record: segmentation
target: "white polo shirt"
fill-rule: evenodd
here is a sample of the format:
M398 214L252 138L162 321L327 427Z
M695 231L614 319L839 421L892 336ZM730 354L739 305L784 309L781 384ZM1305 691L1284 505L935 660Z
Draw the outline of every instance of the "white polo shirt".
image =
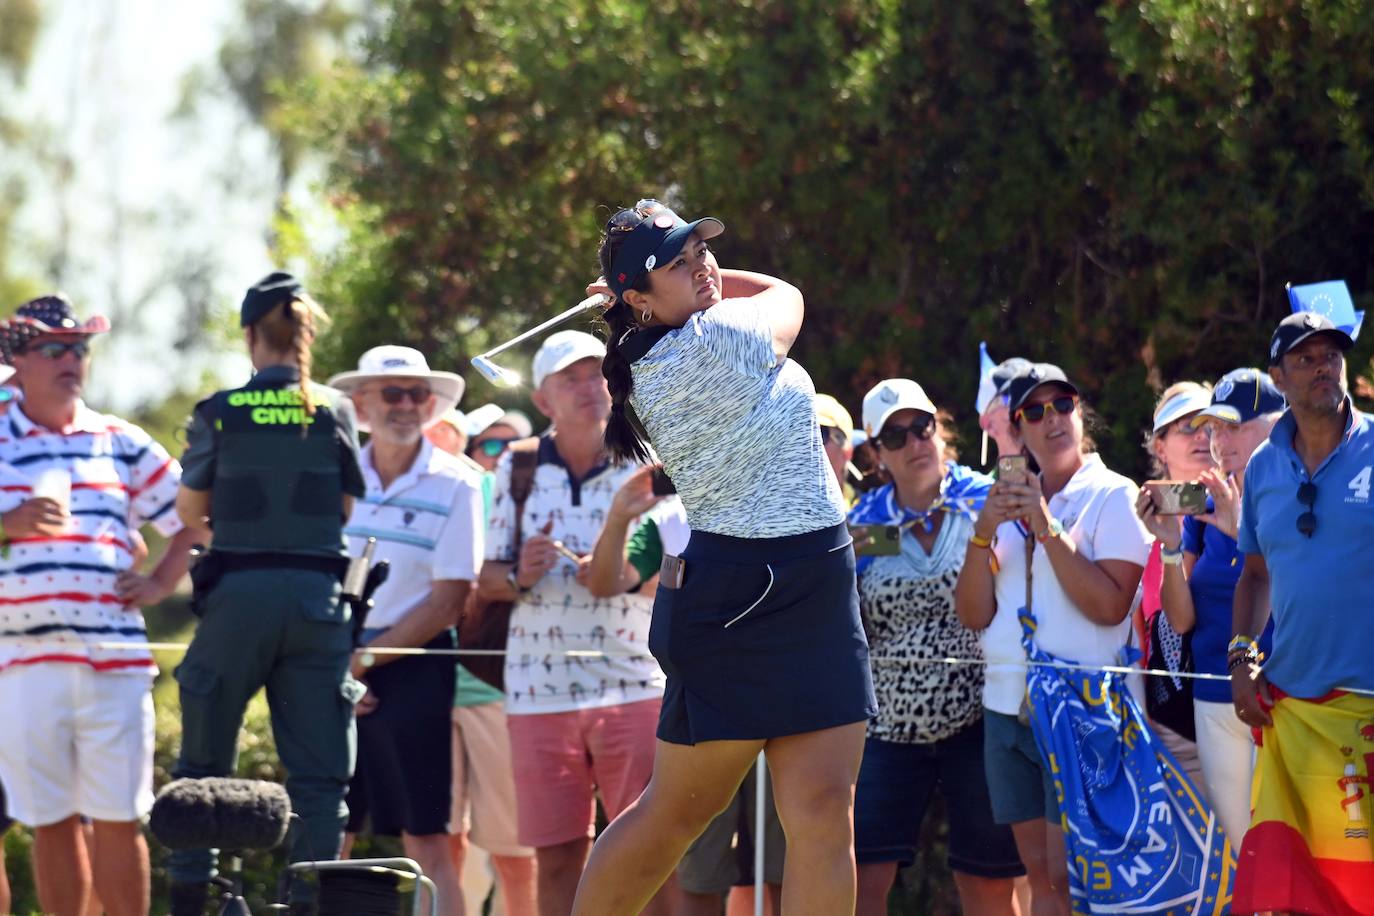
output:
M1097 454L1090 454L1065 487L1047 500L1050 513L1064 525L1064 536L1072 540L1080 554L1090 560L1124 560L1144 567L1153 540L1133 510L1137 489L1131 480L1108 469ZM1018 613L1026 601L1025 537L1014 521L998 526L994 548L999 568L996 578L996 614L981 638L987 666L984 690L984 707L1006 715L1017 715L1026 690L1026 664ZM1075 606L1056 576L1043 545L1035 544L1032 567L1032 612L1038 623L1034 641L1042 649L1057 658L1084 664L1117 664L1119 652L1126 644L1131 628L1130 617L1111 627L1093 623Z
M484 532L481 476L462 461L422 440L421 448L410 469L384 488L374 466L372 444L361 451L360 462L367 488L365 496L355 504L345 531L350 556L360 556L369 536L378 540L374 560L388 560L391 566L387 581L378 589L367 622L368 629L390 627L429 597L434 580L476 580L482 559Z
M576 581L577 565L561 556L557 564L517 603L512 611L505 676L508 715L562 712L615 705L662 697L666 678L647 648L653 598L629 593L601 600ZM537 469L523 513L522 536L528 538L549 526L551 536L579 555L591 554L616 491L637 468L632 464L599 466L579 481L572 478L549 434L540 438ZM498 466L488 531L486 559L497 562L515 562L514 507L510 496L511 454L508 450ZM605 651L608 657L566 656L568 650Z

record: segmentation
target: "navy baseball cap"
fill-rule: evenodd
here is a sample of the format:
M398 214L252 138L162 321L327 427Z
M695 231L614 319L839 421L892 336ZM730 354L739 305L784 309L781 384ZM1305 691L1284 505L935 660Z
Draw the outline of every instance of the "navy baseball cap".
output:
M1079 394L1078 388L1069 381L1063 371L1058 366L1047 363L1034 363L1012 378L1008 383L1005 392L1008 398L1008 408L1014 414L1024 403L1033 391L1044 384L1057 383L1067 388L1075 395Z
M1193 419L1191 425L1196 428L1212 418L1235 424L1243 423L1255 418L1283 410L1286 406L1285 398L1265 372L1255 368L1241 368L1229 372L1220 379L1212 393L1211 404L1199 412Z
M652 211L631 231L617 253L607 284L617 298L637 283L641 276L668 262L677 255L693 232L698 232L703 240L714 238L724 231L724 223L715 217L706 217L688 223L674 212L656 201L645 200L638 203L635 210L648 208Z
M255 323L267 314L275 307L295 297L304 291L304 286L292 274L276 270L265 277L247 291L241 305L240 322L241 327L247 327Z
M1291 314L1280 322L1272 337L1268 363L1273 367L1279 364L1283 356L1292 349L1316 334L1330 334L1342 350L1349 350L1354 344L1353 338L1334 324L1330 319L1317 313L1304 311Z

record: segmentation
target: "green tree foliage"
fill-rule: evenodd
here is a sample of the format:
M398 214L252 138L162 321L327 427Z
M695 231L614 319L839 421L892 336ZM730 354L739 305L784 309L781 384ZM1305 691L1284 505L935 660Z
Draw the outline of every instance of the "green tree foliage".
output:
M22 301L36 293L37 287L30 278L15 275L10 268L10 253L15 242L13 230L14 217L24 199L24 184L14 169L15 155L26 142L26 131L6 110L5 99L13 98L17 89L22 85L30 63L41 22L41 11L37 0L0 0L0 307L7 307Z
M595 270L595 241L607 209L648 195L725 218L730 228L718 247L722 262L775 273L800 285L811 308L797 355L820 383L854 405L867 385L888 374L912 375L969 419L979 338L999 357L1018 353L1063 363L1110 419L1102 444L1110 463L1141 471L1137 441L1156 390L1178 377L1214 378L1233 366L1262 362L1269 330L1287 310L1282 284L1341 276L1370 305L1374 196L1374 7L1358 2L1178 0L1146 4L1112 0L940 3L933 0L750 0L726 5L674 0L652 6L620 0L411 0L389 4L390 16L353 67L286 91L291 128L326 152L332 168L325 190L347 239L319 256L314 281L339 318L329 358L341 364L382 338L420 345L450 366L513 329L571 305Z

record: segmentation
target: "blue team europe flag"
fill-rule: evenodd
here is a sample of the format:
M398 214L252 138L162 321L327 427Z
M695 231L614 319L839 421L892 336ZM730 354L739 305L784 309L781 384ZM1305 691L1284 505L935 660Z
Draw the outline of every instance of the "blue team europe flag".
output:
M1028 700L1036 743L1055 780L1067 851L1074 914L1186 914L1216 916L1229 912L1235 856L1215 819L1170 753L1151 732L1141 710L1118 673L1073 670L1032 664L1028 669ZM1031 661L1060 662L1034 645L1035 619L1023 611L1020 616L1027 655Z
M1287 287L1291 309L1294 313L1308 311L1323 315L1332 321L1334 325L1354 338L1358 338L1365 312L1356 310L1345 280L1333 280L1311 284Z

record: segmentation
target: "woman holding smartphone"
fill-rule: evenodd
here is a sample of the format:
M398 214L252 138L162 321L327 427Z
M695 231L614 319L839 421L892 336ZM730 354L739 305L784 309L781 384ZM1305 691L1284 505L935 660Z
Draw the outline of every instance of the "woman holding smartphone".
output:
M861 611L876 661L873 674L880 712L870 721L856 793L855 824L859 916L883 916L898 868L914 861L926 810L938 785L949 813L949 864L965 914L1014 914L1014 878L1024 874L1010 829L993 821L984 766L981 665L941 665L941 658L982 658L976 635L961 625L954 609L954 585L966 555L966 545L993 479L959 464L952 443L952 417L938 410L916 381L891 378L870 389L863 402L863 423L892 482L864 495L848 517L859 539L858 526L895 526L901 531L896 555L860 556L858 566Z
M1151 479L1196 482L1217 469L1207 430L1194 426L1194 418L1211 403L1211 389L1194 381L1180 381L1166 388L1159 398L1153 413L1151 430L1143 442L1150 461ZM1145 705L1156 733L1196 785L1201 786L1201 772L1192 724L1192 680L1152 676L1144 680ZM1161 542L1157 539L1152 547L1143 574L1136 620L1144 667L1177 671L1183 668L1187 638L1171 626L1169 615L1160 615L1164 566L1161 556ZM1148 501L1148 490L1141 490L1137 510ZM1146 518L1145 525L1159 538Z
M1173 631L1190 635L1194 670L1215 675L1231 674L1230 642L1234 593L1244 562L1236 541L1245 468L1252 453L1268 437L1286 402L1266 373L1254 368L1241 368L1222 376L1205 406L1189 420L1191 427L1210 439L1209 450L1221 464L1220 472L1211 469L1200 477L1208 492L1206 514L1186 516L1160 515L1147 490L1138 499L1137 508L1147 528L1157 538L1163 568L1160 602ZM1196 779L1236 852L1249 828L1254 746L1250 728L1235 716L1229 682L1196 679L1191 693L1201 779ZM1272 618L1259 639L1261 652L1269 652L1273 626Z
M713 217L687 223L659 202L647 200L617 213L607 223L599 260L612 303L604 315L610 332L603 369L614 401L605 444L613 457L645 460L650 445L629 415L632 408L679 492L693 534L680 560L665 561L654 609L650 647L667 675L653 776L641 798L617 818L596 842L578 892L573 912L595 916L638 913L672 871L689 844L729 802L761 749L768 755L776 804L788 840L782 902L786 913L828 915L852 912L856 895L851 808L867 720L876 710L855 586L854 561L839 487L826 459L813 407L814 387L804 369L786 357L801 328L804 301L796 288L769 276L720 269L708 244L725 226Z
M1031 885L1034 916L1068 916L1070 909L1067 863L1056 790L1023 710L1027 687L1027 664L1018 612L1029 605L1037 623L1035 642L1049 654L1087 664L1114 664L1130 633L1129 615L1151 541L1133 510L1137 490L1130 480L1106 468L1085 435L1079 391L1056 365L1035 364L1008 385L1010 417L1041 473L1006 474L992 488L974 527L956 589L956 608L963 625L980 632L987 666L983 699L988 784L995 821L1010 825ZM1060 761L1060 767L1076 767L1077 761Z

